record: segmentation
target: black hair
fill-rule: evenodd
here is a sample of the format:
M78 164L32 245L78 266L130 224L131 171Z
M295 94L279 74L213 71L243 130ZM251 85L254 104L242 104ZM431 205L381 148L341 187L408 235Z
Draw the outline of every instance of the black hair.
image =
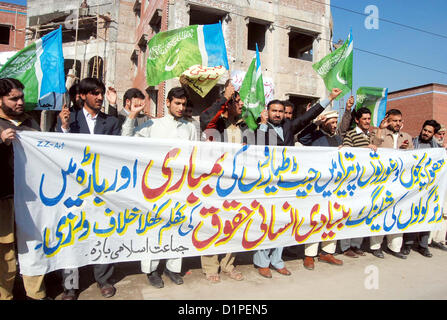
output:
M24 90L24 86L19 80L11 78L1 78L0 81L0 97L6 96L14 89Z
M354 116L356 120L359 120L362 116L364 114L370 114L371 116L371 112L368 108L364 107L362 107L355 111L355 112Z
M145 96L142 91L136 88L129 88L125 93L123 97L123 108L126 104L126 100L130 100L133 98L145 99Z
M428 126L432 126L434 129L434 133L436 133L440 130L441 126L436 120L426 120L423 125L422 128L423 128L428 125Z
M103 82L95 78L85 78L80 81L79 86L79 94L87 94L94 91L98 89L101 89L105 94L105 86Z
M267 106L267 109L271 108L270 107L270 105L275 104L279 104L283 106L284 106L284 105L283 101L276 99L271 101L270 101Z
M175 98L180 99L180 98L184 98L188 99L187 93L186 92L184 88L180 87L174 87L169 91L167 96L167 100L172 101L174 97Z
M386 112L386 116L393 115L402 115L401 111L397 109L390 109L390 110Z
M285 100L281 103L285 106L283 107L290 107L294 110L295 109L295 105L289 100Z

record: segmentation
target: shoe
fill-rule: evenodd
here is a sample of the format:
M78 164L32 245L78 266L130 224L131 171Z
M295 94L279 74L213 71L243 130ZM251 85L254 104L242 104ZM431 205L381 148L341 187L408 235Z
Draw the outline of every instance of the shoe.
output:
M411 251L411 246L409 245L404 245L401 250L401 253L405 255L409 255Z
M291 273L286 267L284 267L280 269L276 268L274 268L276 271L282 275L288 276L292 274Z
M109 298L114 296L116 292L116 288L112 285L110 284L100 285L98 284L98 286L100 289L102 296L106 298Z
M77 293L75 289L69 289L64 291L62 295L61 300L77 300Z
M165 273L171 280L173 282L178 285L179 285L183 284L183 279L180 274L180 273L173 272L167 269L165 269Z
M384 259L384 255L381 249L376 249L378 250L372 250L372 254L376 257L379 258Z
M431 253L428 248L418 247L417 251L422 255L425 257L430 258L433 256Z
M351 250L356 254L359 256L366 256L365 252L359 248L351 247Z
M447 251L447 247L441 243L440 242L432 241L432 242L429 246L431 247L440 249L444 251Z
M343 261L335 258L332 254L324 254L320 253L318 260L322 262L328 263L334 265L340 266L343 265Z
M349 249L345 251L344 250L343 255L344 255L348 257L354 258L358 258L358 255L351 249Z
M271 272L269 268L260 268L259 266L258 271L258 273L262 276L266 278L272 278L272 276Z
M408 259L406 258L408 257L400 252L395 252L389 249L388 248L387 253L388 253L398 258L403 259Z
M307 255L303 261L303 266L308 270L313 270L314 268L314 258L312 257L307 257Z
M162 279L159 274L155 271L147 275L147 277L149 281L149 283L153 286L157 288L162 288L164 287L164 283Z

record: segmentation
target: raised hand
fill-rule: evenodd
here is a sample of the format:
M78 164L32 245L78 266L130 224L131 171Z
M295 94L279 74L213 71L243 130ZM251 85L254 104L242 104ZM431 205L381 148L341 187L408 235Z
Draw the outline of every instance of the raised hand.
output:
M62 110L59 114L59 118L61 119L61 127L67 130L69 129L69 125L70 111L68 107L67 107L65 103L62 108Z
M116 105L117 101L117 93L114 87L108 87L106 94L106 98L108 102L109 105Z
M231 98L233 95L235 91L235 89L232 83L230 81L227 87L226 87L224 92L224 96L227 100L231 99Z
M338 88L334 88L333 90L332 88L331 94L330 92L329 98L331 101L337 98L342 92L342 90Z
M144 109L145 105L145 103L143 99L136 98L132 98L131 102L129 118L134 119L135 119L138 114Z
M267 124L268 120L268 112L266 108L261 112L260 117L261 121L259 122L262 124Z
M384 129L388 127L390 124L389 119L388 121L388 116L386 116L381 122L379 126L380 129Z
M351 111L353 104L354 106L355 101L353 96L349 96L351 97L347 100L346 107L346 111Z

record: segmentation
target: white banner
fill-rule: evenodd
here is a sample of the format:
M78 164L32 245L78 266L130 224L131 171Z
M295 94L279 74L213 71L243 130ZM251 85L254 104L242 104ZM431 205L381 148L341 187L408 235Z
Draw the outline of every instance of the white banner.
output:
M18 141L14 142L15 170L15 204L20 271L27 275L37 275L64 268L145 259L181 257L253 250L346 238L367 237L373 235L421 231L438 229L446 189L445 150L441 148L406 151L380 149L376 152L362 148L272 147L220 143L198 142L98 135L21 132Z

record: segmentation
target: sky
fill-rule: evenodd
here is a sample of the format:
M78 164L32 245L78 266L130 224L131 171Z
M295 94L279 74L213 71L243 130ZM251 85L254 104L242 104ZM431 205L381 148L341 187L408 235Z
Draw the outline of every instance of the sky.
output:
M429 0L425 1L413 0L331 0L331 9L334 22L334 42L340 39L344 41L352 28L354 47L360 49L372 52L444 72L443 74L380 57L354 49L353 78L353 93L361 86L381 87L388 88L389 92L430 83L436 83L447 84L447 19L445 15L447 11L447 0ZM366 16L359 15L336 7L340 7L365 14L365 8L371 4L378 8L379 22L378 29L366 29L365 24ZM380 19L388 20L422 30L442 35L441 37L413 30L402 26L389 23Z
M430 83L438 83L447 84L447 20L445 14L447 10L447 0L429 0L425 1L413 0L331 0L331 9L334 22L334 41L345 40L352 27L354 47L418 65L444 72L440 73L377 56L354 49L353 84L353 93L361 86L384 87L389 89L389 92ZM377 7L379 19L378 29L366 29L365 24L366 15L365 8L370 5ZM426 31L443 35L444 37L436 36L386 22L380 19L384 19ZM2 0L2 1L26 5L26 0ZM362 15L353 13L346 10L350 10L364 14ZM323 0L312 0L318 2Z

